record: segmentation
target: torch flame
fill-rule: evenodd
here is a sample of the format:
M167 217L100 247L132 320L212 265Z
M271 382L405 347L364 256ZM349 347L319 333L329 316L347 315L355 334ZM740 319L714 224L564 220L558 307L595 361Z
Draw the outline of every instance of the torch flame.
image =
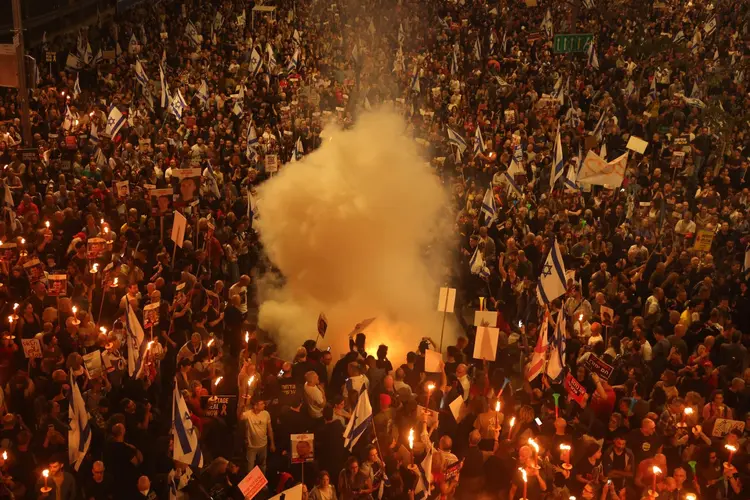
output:
M535 450L537 454L539 451L539 445L535 442L533 438L529 438L528 440L528 444L532 446Z
M12 316L8 316L9 323L12 323L13 321L13 316L11 315Z
M2 456L4 460L7 460L8 459L8 455L7 451L3 451L3 452Z
M687 415L691 415L693 414L693 410L692 407L686 407L684 410L684 414Z
M16 311L18 309L19 305L18 303L14 303L13 310Z
M21 238L21 244L25 244L25 238Z
M657 475L662 473L662 470L657 466L653 466L652 470L654 475Z
M435 384L433 383L431 383L427 385L427 386L428 391L432 392L435 388Z
M207 344L208 347L211 347L213 344L215 340L216 339L211 339Z
M49 475L49 471L50 470L46 469L44 470L43 470L42 474L46 479Z
M514 426L516 418L514 417L512 417L510 421L510 427L512 428Z
M100 333L106 335L107 331L108 330L104 327L100 327Z
M214 383L215 386L218 386L219 384L223 379L223 377L222 376L218 376Z
M77 313L77 308L78 307L74 306L73 305L72 310L73 315L76 315Z
M48 228L50 227L50 223L49 221L45 221L45 225L47 229Z
M522 474L523 480L526 484L527 480L527 474L525 469L523 468L519 468Z
M149 341L147 345L147 350L150 350L154 341Z
M413 450L414 438L414 430L412 427L409 432L408 440L409 442L409 447L412 451Z
M497 401L495 407L495 412L499 412L500 411L500 407L501 407L500 401Z
M737 449L735 446L728 444L726 446L725 444L725 449L726 449L732 453L734 453L738 450Z
M560 450L563 451L567 451L571 450L571 446L570 445L562 444L560 446Z
M246 332L245 337L245 342L246 344L249 343L249 332Z

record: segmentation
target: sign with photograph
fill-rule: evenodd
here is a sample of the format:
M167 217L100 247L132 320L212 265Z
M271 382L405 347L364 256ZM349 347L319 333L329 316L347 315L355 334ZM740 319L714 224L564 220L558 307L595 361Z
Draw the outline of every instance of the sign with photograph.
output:
M105 253L107 241L102 238L90 238L87 242L87 258L91 260L97 259Z
M44 271L43 267L41 263L38 259L34 258L23 264L24 271L26 272L30 282L35 283L42 280L44 277Z
M314 461L314 434L290 434L291 444L291 463L302 463Z
M153 303L144 306L143 311L143 327L147 329L159 324L159 313L160 303Z
M47 288L47 295L52 296L58 297L67 295L67 283L68 279L66 274L56 274L54 275L48 275Z

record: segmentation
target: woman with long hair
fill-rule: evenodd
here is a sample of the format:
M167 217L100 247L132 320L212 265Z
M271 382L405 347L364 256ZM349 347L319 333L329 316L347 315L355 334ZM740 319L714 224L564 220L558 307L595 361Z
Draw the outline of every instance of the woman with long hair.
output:
M368 477L359 468L359 462L356 457L351 456L347 461L345 468L340 472L338 482L338 489L342 500L371 500L371 483Z
M336 488L330 483L330 476L327 471L323 470L318 475L316 484L311 491L309 495L310 500L337 500Z

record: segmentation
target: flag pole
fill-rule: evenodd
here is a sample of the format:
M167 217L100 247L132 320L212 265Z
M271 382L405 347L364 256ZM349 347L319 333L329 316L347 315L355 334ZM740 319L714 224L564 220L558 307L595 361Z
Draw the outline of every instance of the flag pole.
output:
M446 287L446 295L443 312L443 317L441 329L440 346L440 350L442 356L442 348L444 332L445 325L447 314L447 306L449 298L450 288Z

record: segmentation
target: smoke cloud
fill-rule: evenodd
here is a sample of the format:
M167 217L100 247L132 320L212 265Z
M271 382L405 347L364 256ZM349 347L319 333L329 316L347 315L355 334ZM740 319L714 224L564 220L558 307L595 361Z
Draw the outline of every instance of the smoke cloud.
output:
M378 318L367 330L367 351L373 354L381 342L390 346L390 358L397 362L426 335L439 342L442 314L437 312L437 291L444 274L449 219L447 195L429 165L419 154L416 143L404 133L406 125L402 118L390 111L380 110L361 115L352 129L342 130L331 125L324 130L322 146L299 162L285 166L279 174L262 185L258 193L260 238L271 261L279 268L285 279L281 286L262 280L259 286L260 309L259 326L276 337L282 354L289 355L306 340L315 338L317 314L324 311L329 321L328 335L318 344L340 352L346 349L347 335L358 321L371 317Z

